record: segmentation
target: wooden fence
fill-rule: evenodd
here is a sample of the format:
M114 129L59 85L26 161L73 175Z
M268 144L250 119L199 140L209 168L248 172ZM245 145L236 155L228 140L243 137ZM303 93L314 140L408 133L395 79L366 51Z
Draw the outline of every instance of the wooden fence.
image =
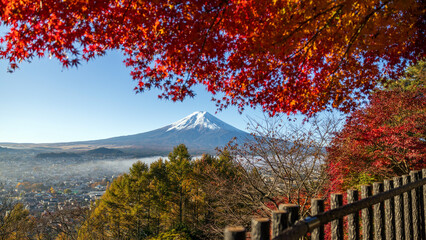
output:
M331 210L324 212L324 199L312 199L311 206L311 217L299 220L299 206L292 204L284 204L280 206L278 211L273 211L271 218L258 218L252 220L250 239L255 240L267 240L272 239L277 240L298 239L307 237L313 240L319 240L324 239L324 225L331 222L331 239L343 239L346 234L348 239L352 240L365 239L363 240L400 239L411 240L426 239L426 168L421 171L411 171L409 175L405 175L369 185L362 185L361 190L361 201L358 190L347 190L347 205L343 205L343 194L330 194L330 206ZM246 240L246 232L245 227L226 227L224 240ZM347 228L344 232L344 219L346 215Z

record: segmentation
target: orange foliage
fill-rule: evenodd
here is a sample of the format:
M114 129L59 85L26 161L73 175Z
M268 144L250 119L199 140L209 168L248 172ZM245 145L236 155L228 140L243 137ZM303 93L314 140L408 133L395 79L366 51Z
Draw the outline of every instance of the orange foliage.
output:
M125 64L133 69L130 75L137 81L136 92L157 88L163 90L160 96L177 102L195 94L191 88L197 84L203 84L209 92L215 94L222 93L215 100L219 109L236 104L241 111L246 106L259 106L272 115L278 112L311 114L331 106L346 111L351 110L382 78L398 76L407 63L414 62L424 57L425 5L423 0L338 0L334 1L324 0L307 1L287 0L262 1L256 0L215 0L201 1L149 0L111 0L97 1L43 0L39 1L19 0L0 0L0 16L2 23L8 27L7 33L0 37L1 46L0 57L9 61L11 70L17 69L19 62L47 55L57 58L65 67L78 65L82 59L87 61L110 50L120 50L126 55Z

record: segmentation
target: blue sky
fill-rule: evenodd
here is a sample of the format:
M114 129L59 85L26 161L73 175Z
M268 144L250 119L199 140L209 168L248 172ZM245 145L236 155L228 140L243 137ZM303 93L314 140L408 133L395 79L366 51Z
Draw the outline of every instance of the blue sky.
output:
M197 95L194 99L189 98L182 102L175 102L157 99L158 91L151 91L136 95L133 89L136 83L131 79L130 70L122 62L123 57L118 52L109 52L107 55L90 62L81 64L78 68L63 69L56 59L43 58L34 60L30 63L22 63L19 69L12 73L7 73L7 61L0 61L0 142L37 143L61 142L98 139L139 133L149 131L172 123L196 111L207 111L213 114L218 110L211 100L211 95L205 91L203 86L197 87ZM246 129L247 116L258 118L263 116L261 110L247 109L240 115L235 107L230 107L215 115L222 120L242 130Z

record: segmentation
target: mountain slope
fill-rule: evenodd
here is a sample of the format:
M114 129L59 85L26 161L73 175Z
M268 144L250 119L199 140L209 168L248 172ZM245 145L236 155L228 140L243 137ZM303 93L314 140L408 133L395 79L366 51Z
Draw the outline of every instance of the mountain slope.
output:
M232 138L236 137L239 142L244 141L251 138L249 134L234 127L220 120L207 112L196 112L174 123L159 129L143 133L100 140L78 142L96 146L109 146L131 148L142 149L156 151L171 151L172 147L182 143L186 145L191 152L213 152L216 147L221 147L227 144Z
M191 154L214 153L216 148L225 146L229 141L235 137L239 143L252 139L251 135L232 126L220 120L207 112L194 112L194 113L176 122L161 128L151 131L132 135L115 137L106 139L86 141L56 143L38 144L33 144L27 143L23 144L13 143L2 143L2 145L14 148L35 149L55 151L61 152L66 151L76 151L81 152L103 147L120 149L125 152L146 155L161 155L168 154L176 146L183 143L187 146ZM6 151L6 148L1 148L0 151Z

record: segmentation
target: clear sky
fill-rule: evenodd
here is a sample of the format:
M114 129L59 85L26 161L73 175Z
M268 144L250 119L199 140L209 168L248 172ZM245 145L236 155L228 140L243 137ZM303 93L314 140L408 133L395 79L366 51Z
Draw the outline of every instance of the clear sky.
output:
M136 95L133 89L136 84L132 79L129 73L131 69L125 67L122 61L123 57L117 52L110 52L106 55L88 63L83 63L77 68L63 69L56 59L43 58L34 60L30 63L22 63L19 69L12 73L7 73L7 61L0 61L0 142L38 143L62 142L97 139L140 133L162 127L178 120L196 111L207 111L224 121L242 130L246 129L247 116L254 117L263 117L262 111L249 109L240 114L235 107L231 107L215 114L217 108L211 100L211 95L205 91L203 86L197 87L197 95L194 99L189 98L182 102L175 102L157 99L158 91L151 91Z

